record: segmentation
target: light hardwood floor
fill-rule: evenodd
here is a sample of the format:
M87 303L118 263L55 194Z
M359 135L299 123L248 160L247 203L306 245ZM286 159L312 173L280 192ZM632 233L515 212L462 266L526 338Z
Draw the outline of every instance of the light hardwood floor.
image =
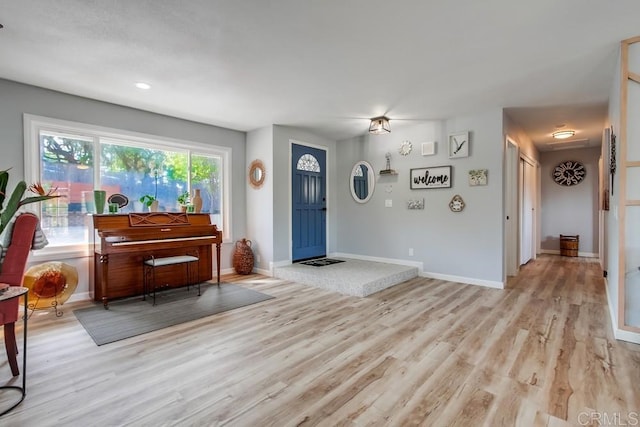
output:
M543 256L523 268L521 274L504 291L419 277L366 298L351 297L262 276L229 276L224 279L273 295L276 299L97 348L71 311L87 304L64 305L65 315L57 319L48 312L36 312L29 322L29 350L26 400L11 413L0 418L0 425L15 426L225 425L230 426L284 426L289 425L370 426L501 426L638 425L640 406L640 346L613 339L601 271L594 259ZM0 378L11 377L4 356L0 360ZM618 420L618 424L597 423L601 420Z

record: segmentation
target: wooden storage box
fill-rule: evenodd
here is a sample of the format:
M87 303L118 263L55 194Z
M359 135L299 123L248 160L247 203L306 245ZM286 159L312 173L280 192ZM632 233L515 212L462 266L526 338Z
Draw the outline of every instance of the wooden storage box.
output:
M560 234L560 255L565 256L574 257L578 257L579 243L579 235L564 235Z

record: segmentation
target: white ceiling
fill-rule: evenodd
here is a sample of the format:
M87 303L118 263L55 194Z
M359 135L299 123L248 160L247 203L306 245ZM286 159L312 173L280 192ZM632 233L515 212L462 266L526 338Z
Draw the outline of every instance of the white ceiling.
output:
M369 118L384 114L391 118L391 127L503 107L541 148L559 123L578 131L574 139L588 139L592 145L600 143L620 40L640 35L640 0L539 0L526 2L509 0L397 0L392 2L379 0L193 0L185 2L165 0L120 0L102 1L70 0L0 0L0 77L73 94L224 127L246 131L273 124L297 126L337 140L365 133ZM133 86L138 80L150 83L153 89L144 92Z

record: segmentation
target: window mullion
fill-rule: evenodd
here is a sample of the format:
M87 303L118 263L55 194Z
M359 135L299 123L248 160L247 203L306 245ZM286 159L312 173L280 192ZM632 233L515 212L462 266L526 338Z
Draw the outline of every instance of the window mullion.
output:
M101 141L100 137L93 137L93 147L94 169L94 189L100 189L101 187Z

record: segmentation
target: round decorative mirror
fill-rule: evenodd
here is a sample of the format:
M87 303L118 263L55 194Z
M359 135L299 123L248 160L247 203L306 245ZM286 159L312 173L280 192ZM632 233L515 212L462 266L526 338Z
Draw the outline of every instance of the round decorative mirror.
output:
M357 203L367 203L373 194L375 183L375 178L372 167L367 161L359 161L353 167L349 183L352 196Z
M250 185L254 188L259 188L263 185L266 174L264 164L259 160L254 160L251 164L249 170L249 179Z

